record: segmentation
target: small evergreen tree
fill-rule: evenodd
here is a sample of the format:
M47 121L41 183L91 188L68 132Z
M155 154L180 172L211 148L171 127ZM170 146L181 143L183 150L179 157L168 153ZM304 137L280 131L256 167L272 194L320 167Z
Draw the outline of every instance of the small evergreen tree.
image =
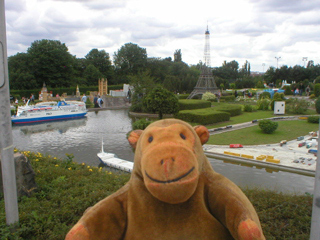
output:
M143 103L146 109L151 112L154 113L158 113L159 115L159 119L162 119L164 113L165 114L174 114L178 112L179 111L178 98L171 92L160 86L156 86L151 92L150 91L144 99Z
M279 123L275 122L270 121L272 120L266 119L264 120L259 121L259 126L262 131L263 132L268 134L272 134L277 128Z

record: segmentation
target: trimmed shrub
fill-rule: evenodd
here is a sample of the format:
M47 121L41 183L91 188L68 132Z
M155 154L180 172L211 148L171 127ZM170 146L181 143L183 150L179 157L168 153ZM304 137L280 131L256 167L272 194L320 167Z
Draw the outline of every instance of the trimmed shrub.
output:
M230 114L226 112L222 112L216 111L212 108L204 108L206 109L188 110L184 110L179 112L175 117L182 120L189 122L205 125L211 124L219 122L229 121L230 119Z
M217 99L216 95L210 92L207 92L202 95L202 100L209 101L213 102L214 101Z
M233 95L227 95L225 96L221 96L220 98L220 102L221 100L227 102L231 102L235 101L235 96Z
M157 86L150 91L144 99L143 101L143 105L147 110L149 112L154 113L158 113L159 115L159 119L162 119L164 113L165 114L174 114L178 112L179 110L179 106L177 97L171 92L161 86Z
M316 112L319 114L320 114L320 98L318 98L315 103Z
M252 105L248 104L245 104L244 106L244 110L242 111L247 112L253 112L254 109Z
M259 95L259 99L265 98L263 99L267 98L271 99L271 94L268 92L263 92Z
M319 120L320 116L308 116L307 122L308 121L310 123L319 123Z
M260 110L269 110L269 106L271 101L269 98L262 98L258 100L257 103L257 109Z
M136 121L132 124L132 130L140 129L143 130L150 124L153 122L148 120L145 119L145 118L141 118L143 119L140 119Z
M233 116L241 115L242 111L242 106L240 105L235 105L231 104L233 105L229 105L219 106L214 109L218 111L226 112L230 113L231 118Z
M274 99L284 100L285 98L285 97L284 93L275 92L273 98Z
M177 95L178 99L188 99L186 98L190 95L188 94L177 94L176 97Z
M179 100L179 109L182 110L187 110L198 109L207 108L211 107L211 102L203 100L189 99L185 99L187 100Z
M319 97L320 95L320 83L316 83L314 86L314 93L316 97Z
M276 122L272 122L271 120L265 119L267 120L263 120L259 121L259 124L258 124L263 133L271 134L277 129L278 125L278 123Z

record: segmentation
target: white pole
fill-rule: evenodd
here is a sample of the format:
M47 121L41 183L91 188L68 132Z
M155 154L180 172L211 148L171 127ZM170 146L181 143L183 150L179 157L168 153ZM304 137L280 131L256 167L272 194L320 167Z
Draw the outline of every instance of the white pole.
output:
M317 161L316 166L315 183L314 190L313 205L312 212L311 227L310 240L320 240L320 147L319 140L320 136L318 136L318 146ZM319 134L320 132L320 123L319 125Z
M11 124L10 101L9 90L8 69L7 56L6 31L5 10L4 4L4 0L0 0L0 145L1 161L2 175L4 196L6 217L6 223L9 225L13 224L18 223L19 219L17 197L16 177L15 170L13 151L12 128Z

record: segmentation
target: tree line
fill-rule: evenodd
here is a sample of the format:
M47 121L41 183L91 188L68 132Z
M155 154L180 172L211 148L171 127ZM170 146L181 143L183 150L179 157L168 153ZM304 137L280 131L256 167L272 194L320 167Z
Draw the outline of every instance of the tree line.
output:
M113 61L111 61L109 53L104 50L93 49L83 58L78 58L70 53L66 45L57 40L50 40L45 39L34 41L25 53L18 53L8 58L9 76L11 90L34 89L41 88L44 82L50 88L81 86L96 86L99 78L108 78L108 84L113 85L133 82L137 86L142 82L158 84L173 92L180 93L188 93L192 91L196 84L201 71L202 63L200 62L195 65L189 65L182 61L182 53L180 48L174 52L174 58L169 57L165 58L148 58L146 49L139 46L133 43L126 43L113 54ZM314 65L310 60L306 68L299 66L289 67L283 66L279 69L270 67L264 75L256 76L252 76L251 72L250 63L247 61L240 67L238 62L234 60L229 62L224 61L221 67L211 68L216 81L217 86L224 89L229 88L246 88L263 87L263 82L270 83L275 83L286 79L288 83L313 82L320 74L320 65Z

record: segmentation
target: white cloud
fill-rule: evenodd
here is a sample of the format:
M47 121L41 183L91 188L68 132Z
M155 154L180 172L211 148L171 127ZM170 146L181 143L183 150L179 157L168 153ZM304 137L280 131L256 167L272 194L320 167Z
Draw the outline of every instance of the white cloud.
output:
M320 6L315 1L297 0L291 0L289 5L287 0L228 0L219 2L202 0L195 2L176 0L149 1L145 0L45 0L16 0L7 2L6 7L8 50L8 56L13 55L19 52L25 52L34 40L46 39L59 40L68 46L70 53L79 57L83 57L93 48L103 49L111 55L126 43L132 42L146 49L149 57L173 57L174 50L181 49L183 61L189 64L197 64L203 57L205 40L204 33L208 24L211 35L211 66L220 66L224 60L230 61L235 60L241 65L248 59L253 71L263 71L262 63L266 64L265 70L270 66L276 66L275 56L281 56L281 63L290 66L298 64L303 65L301 60L304 56L318 64L317 54L320 44L320 13Z

